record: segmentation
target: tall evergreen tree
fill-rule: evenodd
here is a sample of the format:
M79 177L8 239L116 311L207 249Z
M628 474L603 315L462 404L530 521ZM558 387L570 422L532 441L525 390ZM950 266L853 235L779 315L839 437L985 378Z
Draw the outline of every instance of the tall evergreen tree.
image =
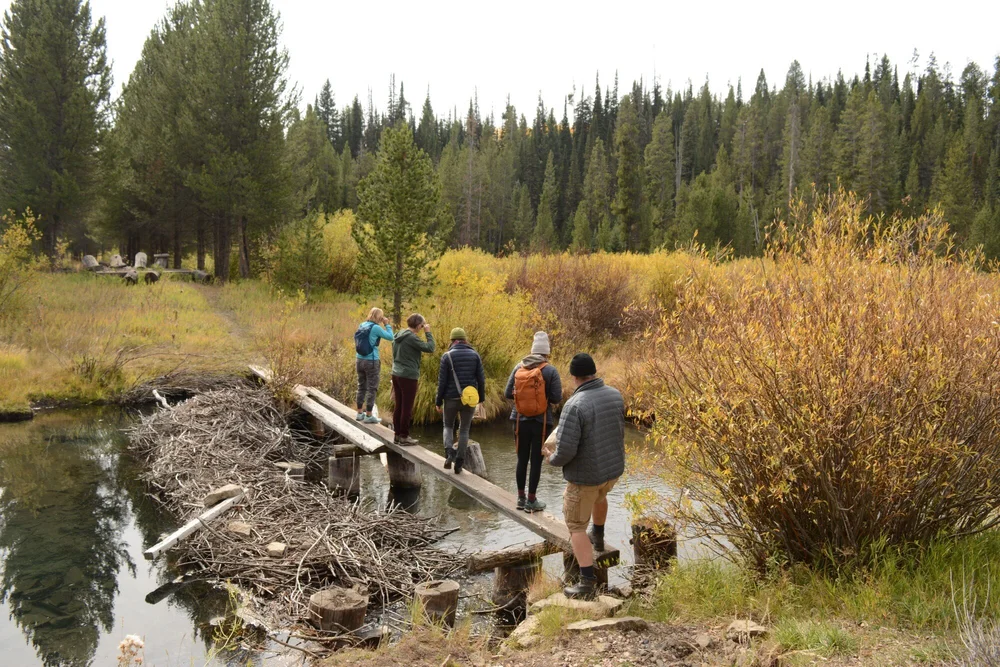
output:
M317 116L324 123L329 142L333 145L335 152L339 154L343 147L343 140L340 113L336 105L330 80L327 78L316 100L315 109Z
M104 19L93 24L89 2L78 0L14 0L4 15L0 51L0 209L23 211L29 207L38 216L45 252L54 257L59 238L69 234L82 241L83 226L93 194L100 141L107 126L111 75L106 55Z
M559 245L554 223L558 202L558 192L554 161L554 154L550 150L546 163L542 190L537 213L537 220L531 243L533 249L541 252L555 251L559 249Z
M651 142L645 148L645 168L647 200L651 206L653 232L657 233L660 241L674 215L675 179L675 148L671 117L665 113L661 113L654 123Z
M292 206L296 214L304 216L308 213L322 209L327 212L333 212L341 207L343 196L341 170L341 161L328 139L325 125L311 105L302 119L295 120L288 129L285 149L287 166L292 182Z
M641 234L641 216L643 201L642 166L639 142L639 131L638 118L633 101L625 95L618 110L617 127L615 134L615 145L618 165L617 170L617 190L612 209L622 222L627 250L638 251L642 249L645 240Z
M391 299L394 324L398 327L402 320L403 306L427 288L432 275L432 270L446 243L452 221L441 215L441 185L428 155L415 145L411 129L405 124L385 130L373 171L358 184L358 215L351 233L359 247L358 265L361 275L362 291Z

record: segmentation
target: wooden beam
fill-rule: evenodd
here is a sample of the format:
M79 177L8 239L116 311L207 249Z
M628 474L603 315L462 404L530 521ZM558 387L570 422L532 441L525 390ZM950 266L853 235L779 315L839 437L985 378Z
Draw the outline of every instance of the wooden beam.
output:
M161 541L144 552L145 557L149 559L174 546L183 539L191 535L235 506L245 497L242 491L239 495L227 499L204 512Z
M500 551L471 553L468 559L466 572L470 575L491 571L498 567L515 565L541 559L545 556L562 551L558 547L548 542L542 542L526 547L505 549Z

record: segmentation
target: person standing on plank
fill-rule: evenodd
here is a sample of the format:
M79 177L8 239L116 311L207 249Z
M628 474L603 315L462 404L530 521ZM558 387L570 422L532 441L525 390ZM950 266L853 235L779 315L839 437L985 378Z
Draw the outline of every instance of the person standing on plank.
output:
M393 344L392 386L394 402L393 424L395 442L404 445L415 445L418 441L411 437L409 431L412 419L412 411L416 396L420 374L421 355L432 353L436 347L430 326L420 314L414 313L407 320L407 328L396 334ZM426 342L421 340L419 335L421 331L426 335Z
M356 367L358 378L358 389L356 399L357 414L355 420L370 424L376 424L381 421L372 414L380 381L380 370L379 343L381 339L393 341L393 333L392 328L382 309L373 307L370 311L367 319L361 323L355 333Z
M547 505L536 497L543 459L542 444L555 425L553 407L562 401L562 390L561 379L556 367L549 363L551 348L547 332L539 331L534 334L531 352L513 370L506 385L505 397L514 401L511 417L515 424L515 444L517 455L516 480L518 491L517 508L528 512L543 511ZM528 474L530 462L530 479Z
M595 362L589 354L581 353L573 357L569 368L575 388L573 396L564 405L556 435L554 452L548 445L545 452L551 465L562 467L567 486L564 495L564 518L570 533L573 552L581 571L579 583L563 589L567 598L591 598L596 594L597 584L594 568L594 550L604 551L604 526L608 511L607 495L624 471L625 460L624 437L624 403L621 393L598 378ZM592 517L593 529L587 532Z
M442 356L439 371L438 387L435 404L438 411L443 413L443 433L445 456L444 468L449 469L454 464L455 475L462 472L471 425L476 407L485 397L485 371L480 356L468 342L464 328L454 328L451 333L451 345L449 351ZM461 417L457 449L453 447L456 416Z

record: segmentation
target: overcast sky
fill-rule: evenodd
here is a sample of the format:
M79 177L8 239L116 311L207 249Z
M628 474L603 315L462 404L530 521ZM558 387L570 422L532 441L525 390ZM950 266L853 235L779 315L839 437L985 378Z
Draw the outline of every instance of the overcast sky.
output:
M406 96L418 113L429 86L435 110L442 115L456 106L463 115L477 89L482 113L502 112L508 93L520 112L532 118L539 94L561 115L563 99L575 86L592 95L596 73L600 72L602 84L612 85L616 69L623 89L640 77L678 88L691 79L697 89L708 75L712 89L719 92L742 77L745 90L751 90L762 67L771 85L780 84L793 58L815 79L834 76L839 68L848 76L863 70L866 54L887 54L903 75L916 48L922 70L932 50L941 64L950 63L955 79L970 60L992 73L1000 48L1000 1L888 2L881 0L825 2L679 2L623 0L567 3L514 0L490 3L443 0L400 2L395 0L339 2L319 0L271 0L283 21L283 41L290 55L289 78L302 89L302 104L311 102L325 79L331 80L339 107L358 95L364 105L370 87L377 107L385 109L391 73L405 84ZM162 0L90 0L95 16L106 16L109 55L113 59L116 90L128 79L151 28L173 2Z

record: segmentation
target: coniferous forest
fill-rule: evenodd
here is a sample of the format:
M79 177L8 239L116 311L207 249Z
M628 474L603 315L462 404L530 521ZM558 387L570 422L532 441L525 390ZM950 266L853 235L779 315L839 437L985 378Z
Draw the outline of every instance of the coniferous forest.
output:
M78 253L113 244L130 256L139 250L171 252L175 261L195 253L200 267L208 254L223 279L231 266L245 277L253 273L255 253L281 226L316 211L358 207L357 185L372 169L384 129L407 124L418 146L431 156L441 183L443 213L453 221L451 243L499 253L530 251L643 251L691 243L729 247L737 256L758 253L769 223L793 201L841 186L866 196L871 214L913 213L940 206L960 244L982 245L988 257L1000 256L1000 57L989 71L972 62L957 75L931 55L900 64L875 55L836 75L813 81L795 59L780 77L737 83L720 94L716 81L664 88L659 81L620 82L613 72L596 74L592 86L524 110L508 105L499 116L482 112L474 96L465 111L435 109L432 96L411 97L402 81L388 79L389 105L380 110L368 99L336 100L329 80L314 100L300 100L287 76L288 55L280 44L280 20L267 0L179 1L150 34L141 57L118 99L112 99L103 25L79 0L15 1L4 20L0 73L0 207L20 212L29 207L38 215L46 252L53 254L62 240ZM31 37L37 33L56 36L44 42Z

